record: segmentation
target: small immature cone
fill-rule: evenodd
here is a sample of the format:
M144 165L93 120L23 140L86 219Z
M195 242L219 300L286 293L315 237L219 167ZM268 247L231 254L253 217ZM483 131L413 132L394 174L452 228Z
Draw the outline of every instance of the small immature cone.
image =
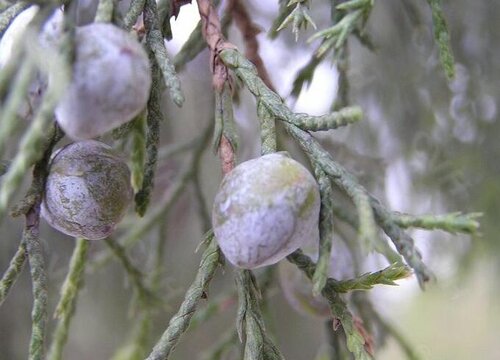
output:
M240 164L225 176L214 202L212 220L215 236L224 255L233 265L243 268L250 269L276 263L312 239L318 240L318 226L320 203L320 196L317 182L307 169L296 161L281 153L266 155Z
M139 42L128 33L112 24L100 23L93 23L77 29L76 34L75 60L72 81L56 109L56 115L58 123L68 136L77 140L95 138L131 120L145 108L149 95L152 80L150 66L147 54Z
M112 233L116 225L123 217L132 199L133 192L130 182L130 172L125 162L107 145L93 140L87 140L71 144L57 151L51 161L42 204L42 215L52 227L70 236L94 240L103 239Z

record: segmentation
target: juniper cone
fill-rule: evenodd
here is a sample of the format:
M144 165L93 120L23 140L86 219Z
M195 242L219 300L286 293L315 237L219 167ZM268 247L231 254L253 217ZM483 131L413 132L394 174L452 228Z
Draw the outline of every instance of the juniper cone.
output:
M317 182L304 166L282 153L274 153L241 163L225 176L214 201L212 219L215 236L226 258L233 264L242 268L250 269L272 264L278 262L310 240L318 238L318 228L320 200Z
M95 138L130 121L145 108L149 95L152 80L148 56L142 46L133 36L113 24L94 23L76 29L75 42L75 59L72 80L65 94L56 109L56 116L59 124L69 137L78 140Z
M133 192L130 183L130 172L125 162L106 144L92 140L87 140L68 145L57 151L50 162L49 173L47 177L42 205L42 215L52 227L70 236L92 240L103 239L112 233L116 225L123 217L131 201Z

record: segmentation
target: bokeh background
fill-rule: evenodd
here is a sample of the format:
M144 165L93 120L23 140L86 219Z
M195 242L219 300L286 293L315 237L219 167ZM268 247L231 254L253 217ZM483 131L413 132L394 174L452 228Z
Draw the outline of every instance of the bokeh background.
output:
M350 61L350 102L362 106L366 114L364 121L346 128L318 135L339 161L358 176L365 185L392 209L411 213L482 212L481 235L473 238L437 232L412 231L412 235L437 279L422 292L413 278L401 281L399 287L379 287L372 292L373 302L385 317L406 336L423 359L500 359L500 310L498 276L500 268L499 216L500 210L500 124L497 119L500 93L500 46L500 3L493 1L444 1L456 64L456 78L448 83L440 66L433 37L430 10L424 0L401 1L376 1L366 29L376 47L372 52L354 39L349 39ZM120 265L112 260L103 267L89 266L65 352L67 360L110 359L117 348L125 345L136 320L130 306L132 290ZM278 11L277 1L246 1L253 20L264 30L259 36L261 54L279 93L295 111L321 114L328 112L336 98L338 72L329 60L320 65L310 86L296 99L290 95L295 72L308 61L317 44L306 42L313 29L302 32L297 43L288 28L275 40L269 40L267 33ZM171 305L155 315L152 340L157 339L181 301L183 293L194 277L200 254L195 252L205 229L199 219L193 189L189 186L171 211L165 216L162 236L166 237L162 294ZM186 100L182 109L177 109L165 95L165 120L162 126L162 145L187 141L196 137L211 119L212 101L208 54L205 50L180 73ZM326 340L324 322L295 313L284 298L279 286L273 286L268 304L268 326L288 360L313 359ZM29 274L26 269L0 310L0 360L26 359L30 333L31 289ZM172 359L196 359L234 324L235 306L229 303L227 309L184 336ZM49 274L50 309L52 314L75 240L51 230L44 222L42 233ZM254 100L243 90L236 112L241 143L238 159L242 161L259 155L258 131ZM185 5L176 20L172 19L173 39L167 45L172 55L177 52L199 19L195 5ZM0 270L4 270L17 247L23 223L20 219L2 222L0 232ZM202 160L203 191L210 205L220 180L219 164L215 155L208 150ZM160 162L156 199L164 194L185 162L184 154ZM158 231L154 229L128 255L146 272L153 260ZM217 297L229 292L234 283L231 269L228 265L224 271L219 272L210 288L210 296ZM320 30L329 24L329 2L313 1L310 11ZM402 353L392 340L377 353L377 359L402 359ZM79 17L82 24L90 19L96 2L80 1ZM229 39L242 48L242 38L232 25L228 30ZM107 249L101 242L91 244L90 257ZM381 263L372 255L366 262L366 270L372 270ZM137 219L131 214L125 221L132 225ZM10 151L16 151L14 139ZM227 358L240 358L234 353Z

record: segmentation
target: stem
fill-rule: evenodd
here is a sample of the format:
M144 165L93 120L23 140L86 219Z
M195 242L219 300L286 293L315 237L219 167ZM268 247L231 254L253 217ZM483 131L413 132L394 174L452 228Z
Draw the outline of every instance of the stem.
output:
M0 281L0 306L2 305L6 298L10 290L17 280L24 267L25 262L26 258L26 244L23 238L15 254L11 260L8 267L4 273Z
M70 260L69 269L60 291L61 295L55 313L55 317L59 319L55 329L47 360L58 360L62 359L62 352L67 340L70 323L75 311L77 298L80 288L82 287L89 244L87 240L81 239L77 239L73 253Z
M171 319L167 328L153 349L147 360L166 360L174 349L178 342L181 336L187 329L199 303L200 299L205 298L208 286L215 273L220 263L221 255L216 242L211 235L207 249L204 251L197 274L194 281L188 289L184 299L177 313Z

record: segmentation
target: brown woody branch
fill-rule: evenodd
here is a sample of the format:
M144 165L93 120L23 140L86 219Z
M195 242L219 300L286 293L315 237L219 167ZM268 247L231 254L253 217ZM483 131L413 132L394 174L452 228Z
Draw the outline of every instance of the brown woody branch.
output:
M228 11L232 16L237 26L242 33L245 44L245 55L255 66L259 76L271 90L275 91L274 87L268 73L263 61L259 53L259 44L256 36L262 31L252 20L245 6L241 0L229 0L228 5Z

